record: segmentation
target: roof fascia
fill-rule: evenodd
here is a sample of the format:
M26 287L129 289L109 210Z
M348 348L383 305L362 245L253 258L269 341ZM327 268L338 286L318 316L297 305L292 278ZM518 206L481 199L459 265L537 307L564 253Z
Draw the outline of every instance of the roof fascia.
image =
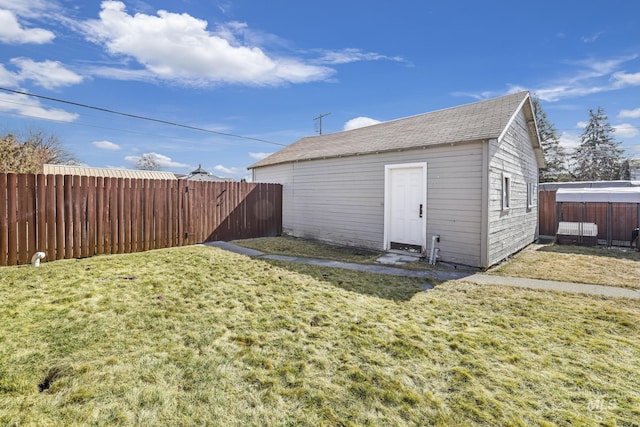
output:
M394 152L401 152L413 150L426 149L433 147L452 146L456 146L465 144L478 143L490 140L485 138L483 139L476 139L452 142L447 142L436 144L413 146L415 147L397 148L359 153L354 153L338 155L333 155L303 159L282 161L259 166L253 165L249 166L247 169L251 170L278 165L292 163L298 163L316 160L321 160L361 156L366 155L371 155Z

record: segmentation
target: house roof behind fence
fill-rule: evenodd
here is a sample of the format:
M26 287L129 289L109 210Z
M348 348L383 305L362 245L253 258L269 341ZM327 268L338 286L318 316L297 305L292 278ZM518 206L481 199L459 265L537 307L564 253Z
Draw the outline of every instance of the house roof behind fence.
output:
M256 168L275 164L332 157L338 157L415 148L437 145L499 138L519 110L526 102L530 104L528 92L524 91L514 94L465 105L381 123L357 129L330 134L303 138L249 167ZM535 132L534 148L539 151L539 143ZM531 115L531 107L527 113Z
M174 173L161 171L135 170L129 169L101 168L53 164L45 164L43 170L43 174L66 175L93 176L97 177L143 179L154 179L175 180L177 179Z

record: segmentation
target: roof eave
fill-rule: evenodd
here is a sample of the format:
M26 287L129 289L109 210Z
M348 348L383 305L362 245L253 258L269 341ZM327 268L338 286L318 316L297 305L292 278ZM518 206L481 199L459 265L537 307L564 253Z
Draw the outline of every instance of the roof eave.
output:
M435 144L431 144L421 145L403 148L397 148L355 153L347 153L338 155L322 156L281 161L260 165L257 163L248 167L248 170L291 163L296 163L317 160L322 160L349 157L395 152L400 152L423 149L428 149L433 147L452 146L481 142L486 141L491 139L495 139L495 137L487 137L485 138L476 138L469 140L446 142Z

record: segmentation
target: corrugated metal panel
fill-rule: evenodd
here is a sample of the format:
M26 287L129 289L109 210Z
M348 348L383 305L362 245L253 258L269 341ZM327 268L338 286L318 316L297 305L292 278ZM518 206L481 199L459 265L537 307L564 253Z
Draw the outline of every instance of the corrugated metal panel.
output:
M43 174L60 175L93 176L99 177L120 178L143 179L152 179L175 180L177 179L174 173L170 172L125 169L105 168L99 168L78 166L51 164L45 164L43 170Z
M640 187L614 187L610 188L587 188L583 189L575 188L561 188L557 190L556 197L556 202L597 202L610 203L640 203Z

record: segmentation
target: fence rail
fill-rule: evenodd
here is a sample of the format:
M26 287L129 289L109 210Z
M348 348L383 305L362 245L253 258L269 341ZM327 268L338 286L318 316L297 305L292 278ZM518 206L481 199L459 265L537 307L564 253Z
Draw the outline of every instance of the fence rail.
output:
M556 236L559 221L596 223L598 227L598 243L613 246L629 246L632 230L640 225L640 204L634 203L603 203L589 202L585 203L569 202L556 203L556 190L539 191L539 236Z
M282 186L275 184L225 182L198 182L182 180L162 180L94 177L63 175L41 175L0 173L0 266L26 264L36 251L46 252L46 260L86 257L103 254L120 254L193 244L207 241L280 235L282 231Z

